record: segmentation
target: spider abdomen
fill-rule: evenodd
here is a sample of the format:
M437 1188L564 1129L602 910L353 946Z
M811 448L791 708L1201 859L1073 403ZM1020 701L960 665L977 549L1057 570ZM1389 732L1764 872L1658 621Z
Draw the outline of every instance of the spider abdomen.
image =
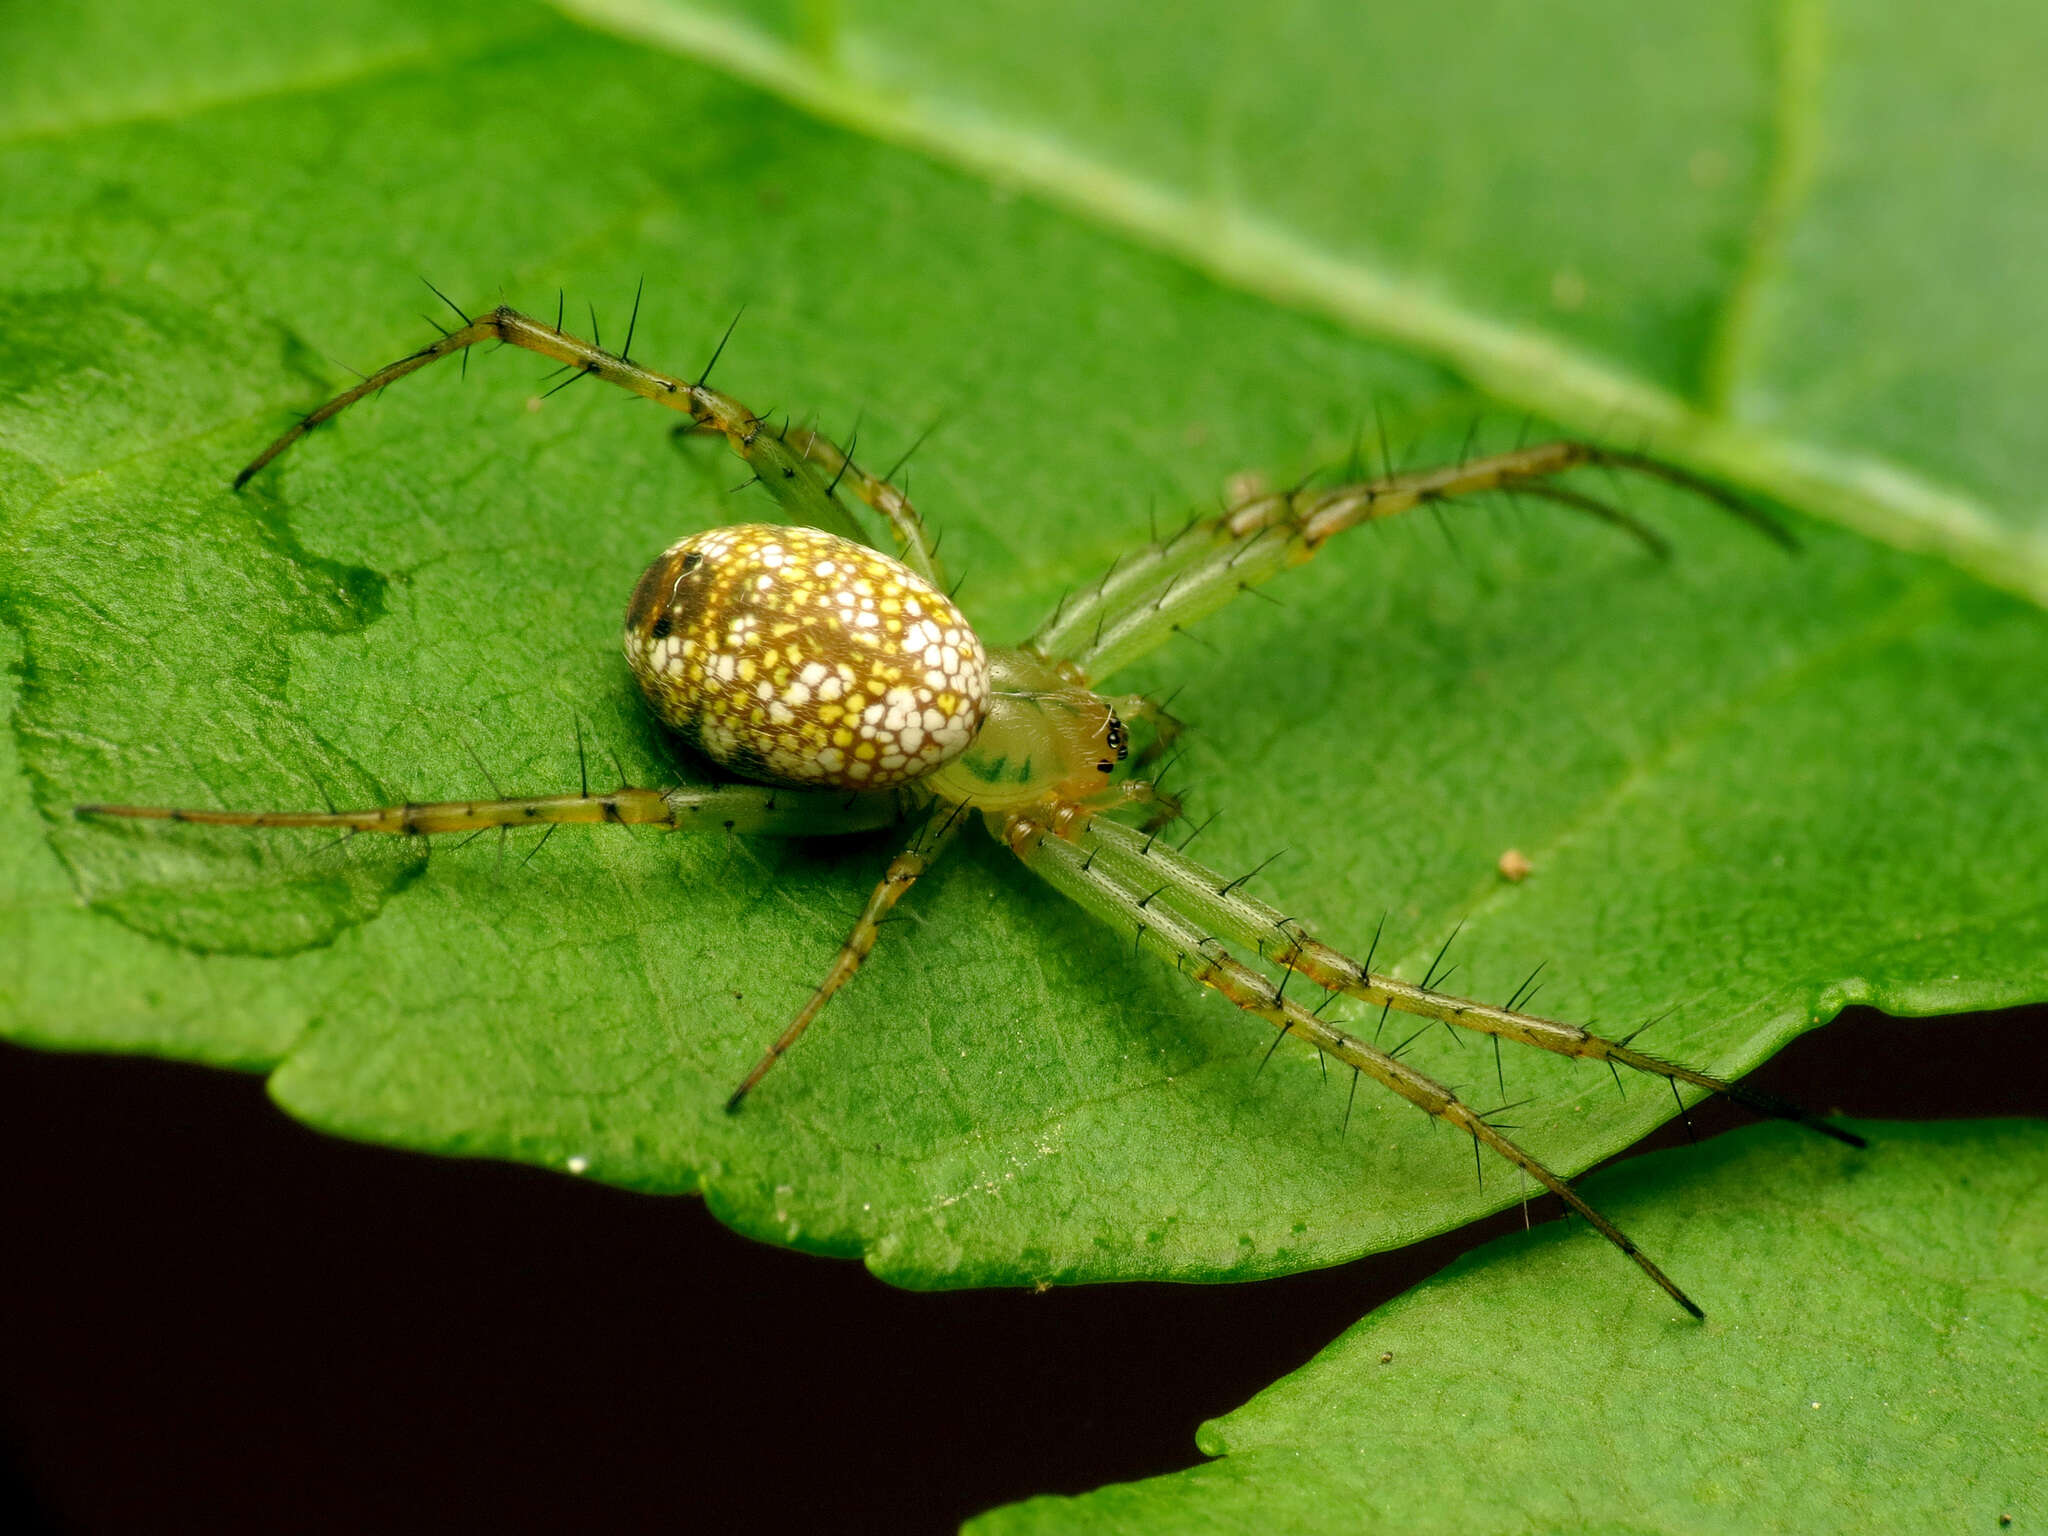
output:
M672 545L645 571L629 604L623 640L626 658L656 714L706 756L744 776L773 782L865 788L894 786L924 776L962 753L981 726L989 704L988 662L980 642L950 598L901 563L853 541L806 527L756 524L715 528Z

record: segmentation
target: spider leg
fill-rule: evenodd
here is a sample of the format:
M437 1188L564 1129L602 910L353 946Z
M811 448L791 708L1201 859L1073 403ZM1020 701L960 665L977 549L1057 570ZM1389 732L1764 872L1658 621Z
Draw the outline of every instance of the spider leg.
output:
M1463 998L1380 973L1309 936L1300 923L1244 892L1241 882L1231 882L1165 843L1104 819L1090 822L1085 837L1099 849L1098 862L1151 889L1165 883L1180 910L1230 943L1253 948L1258 954L1336 994L1563 1055L1607 1062L1718 1093L1758 1113L1791 1121L1850 1145L1863 1147L1864 1140L1772 1095L1639 1051L1627 1042L1596 1035L1580 1027Z
M906 798L895 792L849 795L843 791L793 789L747 784L659 789L624 787L605 793L583 792L532 797L404 804L362 809L310 811L246 811L92 803L73 807L78 818L124 818L250 828L333 828L401 836L421 836L509 827L581 823L651 824L791 836L826 835L870 830L899 822L906 812Z
M237 490L314 428L369 395L434 362L486 341L503 342L554 360L572 373L568 382L589 375L688 416L686 429L721 435L780 504L788 520L820 528L868 543L866 534L820 474L821 463L806 458L802 444L792 446L761 417L721 391L666 375L506 306L500 306L378 370L309 413L270 444L234 478ZM901 501L902 514L915 521L907 501Z
M824 977L778 1037L730 1096L725 1106L728 1113L736 1112L749 1092L810 1027L831 997L857 973L879 936L880 925L915 881L938 859L965 819L965 807L956 804L937 807L907 847L892 860Z
M905 493L887 478L872 474L852 459L853 441L844 450L831 439L809 427L792 428L787 435L789 446L829 475L834 486L843 481L860 501L886 520L903 561L942 591L948 587L936 554L936 541L930 537L922 518Z
M1655 554L1667 552L1663 538L1624 511L1551 480L1584 466L1625 469L1687 490L1742 518L1786 547L1797 547L1781 525L1714 484L1654 458L1574 440L1559 440L1428 470L1396 473L1355 484L1319 489L1304 486L1250 497L1122 561L1094 587L1064 602L1025 647L1058 664L1072 680L1085 686L1142 657L1179 631L1284 570L1313 558L1338 532L1420 507L1491 492L1524 491L1597 516L1642 539Z
M876 476L851 458L856 439L843 448L809 424L791 424L778 437L797 457L829 480L825 487L827 494L835 493L843 481L859 500L886 520L903 561L941 590L947 586L937 556L938 540L930 535L921 516L904 491L885 476ZM722 429L714 423L684 422L673 429L678 436L718 434Z
M1139 824L1145 833L1153 833L1181 819L1186 813L1179 795L1164 790L1151 780L1133 778L1121 780L1083 801L1075 802L1070 811L1054 816L1063 825L1076 824L1095 815L1128 807L1141 805L1149 808Z
M1003 838L1022 861L1049 884L1101 920L1162 956L1193 981L1217 991L1232 1003L1366 1074L1434 1117L1456 1127L1552 1191L1630 1259L1675 1302L1696 1319L1704 1313L1625 1233L1590 1206L1572 1187L1444 1085L1289 1000L1270 981L1237 958L1218 935L1206 932L1177 906L1178 891L1156 887L1143 893L1118 879L1108 863L1027 816L1014 814L1005 824Z

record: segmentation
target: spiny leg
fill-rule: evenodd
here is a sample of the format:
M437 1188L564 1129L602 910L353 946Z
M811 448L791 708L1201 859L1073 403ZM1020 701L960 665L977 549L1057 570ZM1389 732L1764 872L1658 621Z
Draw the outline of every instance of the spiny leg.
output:
M1233 955L1222 938L1206 932L1177 908L1172 891L1161 888L1144 892L1119 880L1105 861L1025 816L1012 816L1004 829L1005 840L1029 868L1082 908L1161 956L1194 981L1219 992L1231 1003L1364 1073L1437 1119L1458 1128L1548 1188L1620 1250L1692 1317L1703 1318L1703 1312L1625 1233L1595 1210L1566 1182L1443 1085L1365 1041L1356 1038L1285 997L1283 991Z
M1259 955L1333 993L1567 1056L1604 1061L1724 1095L1761 1115L1786 1119L1858 1148L1864 1140L1774 1096L1634 1049L1628 1041L1608 1039L1577 1026L1467 999L1370 970L1370 957L1363 963L1311 938L1299 922L1245 893L1242 880L1229 880L1162 841L1107 820L1094 820L1081 836L1105 866L1128 882L1168 889L1178 910L1229 943L1254 949Z
M897 792L852 794L836 790L805 790L746 784L658 789L626 786L610 791L480 800L415 803L358 809L310 811L251 811L90 803L73 807L76 817L138 819L247 828L323 828L401 836L425 836L505 827L616 823L796 836L828 835L872 830L902 821L909 801Z
M833 440L809 426L787 426L780 438L789 448L828 477L828 494L843 482L861 502L881 516L888 525L903 561L942 591L947 586L937 556L937 540L930 536L919 512L892 479L910 455L905 453L885 476L874 475L851 458L858 441L857 432L843 449ZM715 426L684 423L675 428L680 435L715 433L720 430Z
M573 372L565 383L592 376L685 414L693 428L722 435L736 455L751 466L757 478L781 504L788 519L869 543L867 535L811 462L750 409L700 380L693 383L663 374L562 330L502 305L485 315L471 319L419 350L380 369L312 411L274 441L234 478L238 489L311 430L371 394L432 363L485 341L499 341L551 358Z
M1425 471L1392 474L1358 484L1322 489L1301 488L1252 497L1214 518L1199 520L1116 565L1098 584L1064 602L1027 643L1027 649L1058 664L1077 682L1087 685L1146 655L1170 636L1284 570L1312 559L1326 541L1348 528L1430 504L1499 491L1531 494L1595 514L1621 526L1661 553L1664 541L1629 514L1565 486L1549 484L1552 478L1583 466L1627 469L1685 489L1746 520L1786 547L1796 547L1783 527L1712 483L1654 458L1574 440L1560 440Z
M958 805L937 806L907 847L892 860L824 977L779 1036L728 1098L726 1112L736 1112L746 1096L813 1023L832 996L857 973L879 936L880 926L910 887L939 858L965 819L965 807Z

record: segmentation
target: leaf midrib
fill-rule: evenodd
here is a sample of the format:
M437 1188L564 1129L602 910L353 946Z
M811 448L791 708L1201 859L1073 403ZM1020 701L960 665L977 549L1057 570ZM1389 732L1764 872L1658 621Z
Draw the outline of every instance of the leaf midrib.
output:
M772 94L814 117L914 152L996 185L1024 189L1075 215L1185 263L1221 285L1432 357L1496 398L1588 435L1648 441L1664 457L1833 521L1893 547L1937 554L1983 582L2048 606L2048 541L2001 525L1984 502L1885 458L1829 448L1734 422L1537 330L1478 312L1398 274L1324 252L1289 229L1235 212L1195 193L1148 182L1026 128L926 95L882 91L753 25L667 0L550 0L564 15L602 31L683 55ZM1728 293L1709 354L1708 399L1724 406L1749 335L1755 298L1802 192L1811 134L1800 125L1817 62L1817 14L1806 0L1786 0L1780 62L1790 74L1779 92L1774 159L1736 287Z
M0 154L28 145L141 124L179 122L264 101L316 92L327 93L435 66L461 62L495 53L535 29L495 30L466 39L445 36L419 46L368 53L342 67L288 72L235 89L211 91L200 89L183 98L170 94L139 108L122 99L126 109L36 121L0 132Z

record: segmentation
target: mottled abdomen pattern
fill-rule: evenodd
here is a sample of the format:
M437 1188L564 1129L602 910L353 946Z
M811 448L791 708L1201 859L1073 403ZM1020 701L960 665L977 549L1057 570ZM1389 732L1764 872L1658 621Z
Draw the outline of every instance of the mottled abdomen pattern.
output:
M644 573L628 606L624 654L656 714L708 757L744 776L774 782L868 788L896 785L920 777L959 755L978 732L989 704L988 664L981 644L950 599L900 562L847 539L796 525L737 525L710 530L672 545Z

